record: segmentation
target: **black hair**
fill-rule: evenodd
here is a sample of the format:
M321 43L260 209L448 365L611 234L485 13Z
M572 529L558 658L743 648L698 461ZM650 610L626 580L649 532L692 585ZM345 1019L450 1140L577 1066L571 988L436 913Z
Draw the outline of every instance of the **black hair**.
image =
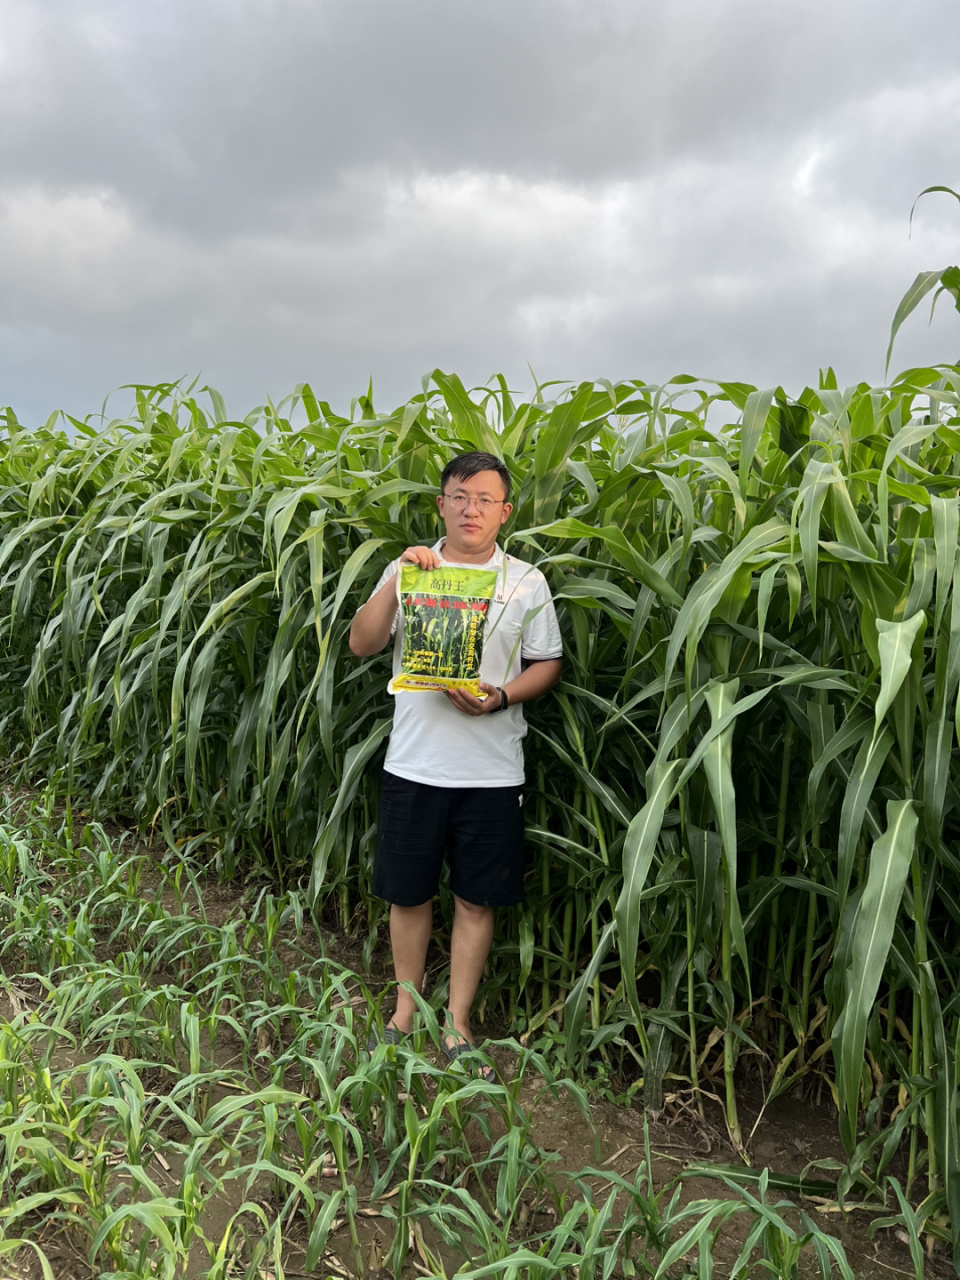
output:
M490 453L477 451L458 455L449 461L441 474L440 483L441 493L445 492L448 481L452 479L464 480L484 471L495 471L501 479L505 492L504 501L509 501L512 483L510 474L503 461Z

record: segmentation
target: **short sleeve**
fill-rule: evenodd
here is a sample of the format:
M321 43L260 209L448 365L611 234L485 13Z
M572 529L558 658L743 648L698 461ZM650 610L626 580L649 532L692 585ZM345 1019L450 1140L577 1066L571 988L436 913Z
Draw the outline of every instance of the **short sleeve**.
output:
M381 575L375 587L368 598L371 599L376 595L396 571L399 565L399 559L389 562Z

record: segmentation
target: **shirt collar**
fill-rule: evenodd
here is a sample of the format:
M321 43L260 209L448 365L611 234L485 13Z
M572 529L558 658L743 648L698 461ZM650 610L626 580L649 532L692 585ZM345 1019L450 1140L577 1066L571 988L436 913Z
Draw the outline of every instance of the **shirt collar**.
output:
M495 543L494 548L487 562L477 563L470 562L468 567L478 569L499 569L503 562L504 554L498 543ZM443 536L434 545L432 549L442 556L442 549L447 537ZM450 561L451 564L466 565L467 562Z

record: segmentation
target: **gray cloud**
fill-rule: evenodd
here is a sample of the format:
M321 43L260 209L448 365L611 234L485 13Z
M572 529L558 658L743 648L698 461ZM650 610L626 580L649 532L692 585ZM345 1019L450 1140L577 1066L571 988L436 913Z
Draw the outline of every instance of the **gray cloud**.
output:
M884 0L772 5L756 0L677 0L669 6L612 0L489 0L484 5L443 0L171 0L138 3L0 0L0 400L36 421L57 405L85 413L115 384L199 374L224 390L236 413L305 379L344 406L372 373L383 405L405 399L436 364L480 381L498 369L523 386L529 361L540 377L638 376L657 381L681 371L798 387L831 362L843 379L880 379L890 317L915 271L957 259L960 207L941 196L923 200L909 240L906 213L922 186L959 180L956 141L960 80L952 54L960 22L952 0L907 7ZM945 309L929 330L914 316L898 342L894 364L957 357L960 324Z

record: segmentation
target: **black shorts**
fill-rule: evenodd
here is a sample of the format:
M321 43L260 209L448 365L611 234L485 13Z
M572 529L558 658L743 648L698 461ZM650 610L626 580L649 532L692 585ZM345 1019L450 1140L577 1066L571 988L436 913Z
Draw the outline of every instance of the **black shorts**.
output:
M411 781L383 772L372 887L374 894L397 906L417 906L436 896L445 851L449 854L451 890L464 901L481 906L510 906L523 901L523 833L522 786L479 788L446 788Z

